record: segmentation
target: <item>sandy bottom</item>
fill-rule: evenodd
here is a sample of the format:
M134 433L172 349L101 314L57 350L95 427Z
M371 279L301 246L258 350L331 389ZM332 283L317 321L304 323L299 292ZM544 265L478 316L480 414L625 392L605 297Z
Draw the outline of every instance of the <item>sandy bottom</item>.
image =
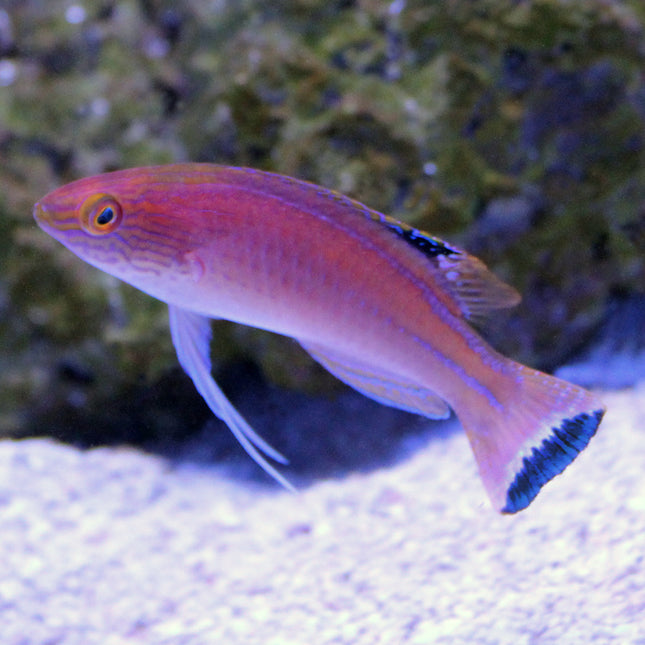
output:
M604 395L609 409L601 431L572 467L549 485L527 511L512 517L495 514L485 497L466 439L461 432L442 432L440 438L421 441L407 456L388 466L348 471L342 478L314 480L297 495L230 476L230 467L191 460L173 461L128 449L99 449L83 452L45 440L0 443L0 628L2 645L250 644L510 644L645 643L645 383L634 388Z

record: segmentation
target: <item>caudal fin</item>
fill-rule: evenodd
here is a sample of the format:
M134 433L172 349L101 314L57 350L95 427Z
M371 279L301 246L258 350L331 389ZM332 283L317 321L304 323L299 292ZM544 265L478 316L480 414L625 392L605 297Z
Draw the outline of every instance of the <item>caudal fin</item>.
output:
M565 469L587 445L599 425L605 410L604 406L594 394L580 387L532 369L518 365L520 381L519 389L510 402L500 409L487 406L487 410L456 410L471 442L483 482L494 506L503 513L514 513L528 506L546 483Z

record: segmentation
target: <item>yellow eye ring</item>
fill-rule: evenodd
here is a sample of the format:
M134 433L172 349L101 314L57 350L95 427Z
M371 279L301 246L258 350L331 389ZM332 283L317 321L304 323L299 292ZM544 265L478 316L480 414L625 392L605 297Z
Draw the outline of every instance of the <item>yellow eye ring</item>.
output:
M84 201L80 208L79 217L81 226L89 235L99 236L111 233L118 228L122 220L122 208L116 199L108 194L95 194Z

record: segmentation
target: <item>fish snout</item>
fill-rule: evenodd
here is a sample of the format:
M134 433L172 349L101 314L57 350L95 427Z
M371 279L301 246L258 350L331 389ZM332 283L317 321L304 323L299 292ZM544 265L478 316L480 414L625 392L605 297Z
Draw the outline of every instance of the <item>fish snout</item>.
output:
M56 219L56 210L42 202L38 202L34 205L33 212L34 219L40 227L51 235L57 230Z
M34 205L33 214L34 218L38 224L47 223L49 219L49 214L45 206L42 203L38 202Z

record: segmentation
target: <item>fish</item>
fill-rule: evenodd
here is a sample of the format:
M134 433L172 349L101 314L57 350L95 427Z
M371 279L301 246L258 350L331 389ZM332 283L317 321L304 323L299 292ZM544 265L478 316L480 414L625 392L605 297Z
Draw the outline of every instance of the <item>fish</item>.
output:
M258 434L230 403L211 375L211 319L225 319L290 337L332 374L361 393L381 403L432 419L445 419L453 410L467 434L485 490L495 510L512 514L527 507L546 483L563 471L590 442L606 410L596 393L523 365L495 351L472 326L478 319L517 304L521 296L467 251L370 208L342 194L302 180L256 169L204 163L180 163L120 170L77 180L55 189L35 204L34 217L41 228L86 262L168 304L170 332L179 361L214 414L224 421L252 458L286 488L294 489L280 469L289 461Z

